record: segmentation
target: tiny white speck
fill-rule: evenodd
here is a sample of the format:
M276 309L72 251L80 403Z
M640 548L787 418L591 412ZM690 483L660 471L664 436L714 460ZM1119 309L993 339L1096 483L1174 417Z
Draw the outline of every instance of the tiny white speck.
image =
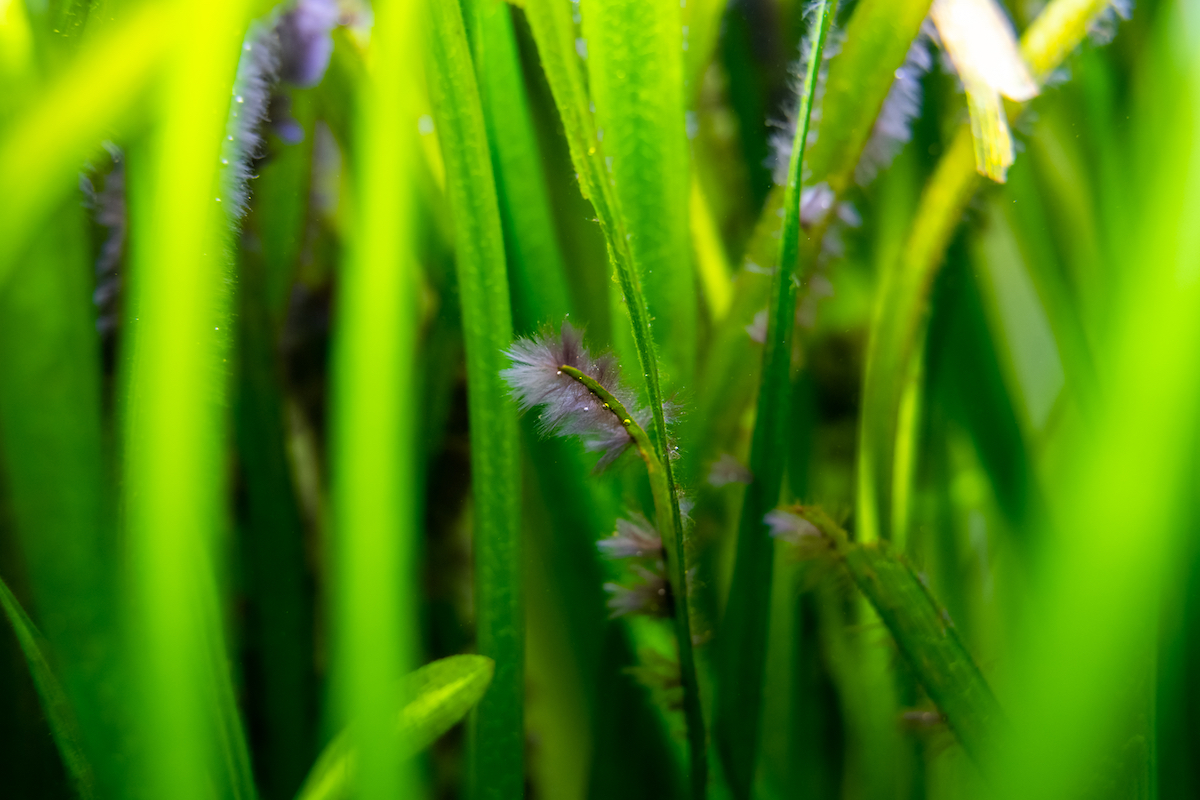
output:
M423 135L427 135L431 133L435 130L434 122L431 116L422 114L418 120L418 130Z
M221 161L222 165L228 165L229 162L228 159L222 158Z
M240 95L239 94L236 98L236 102L240 104L240 103L244 103L244 97Z
M221 202L221 198L219 197L215 197L217 203Z
M587 59L587 47L586 40L582 38L577 38L575 42L575 48L580 58Z

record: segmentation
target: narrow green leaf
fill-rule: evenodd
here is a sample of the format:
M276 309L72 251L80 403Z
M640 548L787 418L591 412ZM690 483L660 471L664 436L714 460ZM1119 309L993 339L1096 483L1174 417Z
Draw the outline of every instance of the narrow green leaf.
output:
M1162 633L1159 623L1192 579L1178 556L1192 547L1195 513L1197 406L1200 395L1200 364L1194 356L1200 346L1200 281L1196 280L1200 256L1200 159L1195 146L1200 130L1200 36L1191 2L1172 2L1159 7L1146 43L1146 60L1133 95L1129 149L1138 177L1122 200L1129 212L1115 233L1138 258L1110 289L1114 317L1108 330L1103 391L1095 424L1071 439L1066 477L1053 522L1046 525L1045 578L1034 585L1022 648L1011 666L1011 735L997 754L995 797L1037 799L1118 793L1124 786L1098 785L1097 774L1129 752L1151 779L1124 796L1154 797L1154 740L1129 722L1132 715L1154 717L1155 688Z
M557 240L544 173L533 127L509 8L503 0L470 0L471 30L475 71L479 84L508 251L511 257L510 276L513 292L513 314L519 332L531 333L541 324L558 322L572 311L566 280L566 269Z
M101 686L120 686L118 554L105 444L98 341L89 294L92 268L88 256L84 213L77 201L63 203L21 255L22 268L0 291L0 456L16 534L41 624L54 652L63 686L79 720L86 747L93 756L99 795L115 791L124 776L119 765L125 750L123 709L114 708Z
M78 796L84 800L96 797L93 772L85 753L75 716L65 692L56 678L44 653L45 645L40 634L4 581L0 578L0 603L16 636L26 660L54 739Z
M431 92L446 169L447 191L454 216L456 256L467 365L472 487L474 502L477 647L496 662L495 686L477 710L471 729L471 793L476 798L518 799L524 793L524 626L520 545L520 490L516 414L499 373L508 365L504 352L513 339L503 237L483 112L461 15L457 3L430 2L432 27L429 66Z
M575 42L574 26L568 5L550 0L528 0L525 7L554 98L565 127L572 157L584 195L591 200L607 242L609 254L624 301L653 419L654 450L662 469L651 475L657 526L664 534L670 579L677 597L688 598L683 527L672 463L668 453L668 438L655 340L651 332L651 316L623 214L618 213L613 188L592 116ZM707 788L707 739L694 660L689 602L676 602L675 626L684 696L684 711L687 721L693 795L702 798ZM665 28L650 28L665 36L670 34ZM639 130L625 130L626 135L638 136ZM682 231L686 249L686 225Z
M387 746L396 748L402 758L410 758L429 746L467 714L483 697L492 679L495 664L491 659L476 655L458 655L438 660L422 667L404 679L400 694L401 705L398 714L393 713L393 729L387 737ZM350 737L343 733L335 738L319 756L297 796L297 800L338 800L354 797L359 759Z
M715 716L716 739L735 798L750 798L757 758L773 567L774 545L762 517L778 504L788 450L786 430L791 382L792 341L796 308L796 271L802 281L813 263L800 264L800 199L805 147L826 40L838 3L821 0L810 30L811 54L805 78L783 200L784 218L775 273L772 279L762 373L750 459L753 480L746 490L738 533L737 552L727 608L720 632L720 667Z
M669 389L691 386L695 370L697 306L688 227L688 143L685 130L681 9L671 2L636 0L582 0L582 51L585 55L599 138L605 160L601 179L608 183L649 312L663 385Z
M421 73L425 39L420 33L421 0L399 0L375 5L370 50L343 109L351 126L354 219L339 277L331 377L331 496L334 543L334 622L333 685L337 720L357 726L350 732L357 755L358 796L364 800L417 796L419 783L414 768L403 763L389 739L398 683L419 657L417 544L419 540L419 407L417 368L419 309L418 239L415 225L418 88L413 76Z
M970 756L978 762L1006 724L1000 706L981 672L960 638L950 618L906 559L892 551L888 542L852 543L844 530L819 508L799 508L799 515L823 535L857 586L890 631L905 659Z
M607 180L603 180L604 172L586 77L576 47L577 36L571 5L553 0L526 0L524 10L535 40L542 65L564 128L572 161L578 173L580 189L584 197L592 201L602 225L612 224Z
M210 560L223 517L225 364L229 335L227 243L230 217L220 202L220 155L232 102L230 97L249 8L238 0L208 3L204 14L190 16L186 30L171 27L169 55L156 100L162 116L148 145L135 154L144 171L134 176L130 192L132 264L127 302L123 497L131 581L130 626L134 644L130 656L138 687L133 700L142 745L136 770L149 795L201 800L213 785L234 798L253 798L243 740L232 700ZM164 37L160 29L142 35Z

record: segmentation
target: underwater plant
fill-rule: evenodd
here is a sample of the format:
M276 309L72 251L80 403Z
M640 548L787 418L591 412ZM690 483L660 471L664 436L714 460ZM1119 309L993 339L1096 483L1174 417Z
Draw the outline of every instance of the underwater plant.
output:
M1200 18L1190 0L547 0L0 1L0 629L0 795L54 799L714 798L1194 798L1200 583L1196 582L1196 428L1200 406Z

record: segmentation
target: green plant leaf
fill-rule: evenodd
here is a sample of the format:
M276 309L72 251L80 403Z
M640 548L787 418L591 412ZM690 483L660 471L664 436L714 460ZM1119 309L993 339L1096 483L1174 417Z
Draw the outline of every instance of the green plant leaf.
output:
M438 660L419 669L404 679L400 694L402 704L398 714L393 715L394 728L389 737L388 746L398 748L402 758L410 758L429 746L467 714L486 693L493 676L495 664L491 659L476 655L458 655ZM344 733L335 738L319 756L297 796L297 800L339 800L353 796L357 769L357 756L350 738Z
M791 382L792 343L796 309L796 271L803 282L813 262L799 263L801 182L805 149L825 44L838 4L821 0L810 30L810 58L803 86L783 202L784 220L780 239L778 261L771 284L763 365L749 467L753 477L746 491L737 538L737 552L728 605L720 633L721 661L715 717L716 738L735 798L750 798L757 757L775 544L768 536L763 516L778 504L788 450L786 428Z
M620 211L599 133L594 124L577 51L569 6L549 0L528 0L525 8L564 127L583 193L591 200L601 226L631 324L632 337L644 381L646 399L652 413L655 454L662 468L651 473L657 527L664 535L670 580L678 598L688 598L683 525L668 444L660 368L651 327L651 314L626 217ZM689 602L675 603L675 628L684 694L684 712L687 722L693 796L703 797L707 789L707 739L694 660ZM637 40L644 33L661 47L664 41L672 41L671 11L666 6L634 12L629 19L607 7L599 8L600 19L586 24L589 30L599 30L598 47L611 48L605 57L621 59L629 55L625 47L641 52L653 43ZM622 133L627 156L638 152L635 140L644 133L658 143L671 141L671 122L663 122L664 130L641 131L635 122L638 111L626 104L627 118L616 122ZM677 56L656 51L655 58L668 60L666 77L680 83L680 67L670 65ZM683 110L670 99L681 97L682 85L667 87L668 109ZM661 212L671 216L674 195L671 187L659 200L669 205ZM673 235L681 236L681 253L688 250L686 221ZM686 172L682 173L679 199L686 216ZM625 24L635 19L647 24L643 14L650 13L649 28L644 30ZM671 345L694 352L695 341ZM659 281L681 280L677 274L655 278ZM694 305L695 297L690 287L684 301ZM610 98L620 110L623 97ZM650 206L634 207L653 216ZM627 69L640 69L640 65L623 62ZM653 220L644 216L640 224L653 225ZM691 358L683 358L686 368L691 369ZM669 303L679 298L659 297Z
M0 179L5 187L0 200L0 287L5 283L30 235L39 230L39 221L77 186L76 175L87 156L98 149L101 139L127 120L157 70L173 39L164 32L176 29L173 6L149 2L85 46L62 73L38 92L36 105L22 112L0 140Z
M556 234L542 165L531 117L509 8L503 0L470 0L472 53L487 129L506 241L511 258L509 276L513 291L513 313L518 332L531 333L541 324L553 323L567 316L572 310L566 279L566 270Z
M418 565L420 474L418 335L420 320L416 181L419 146L416 124L421 92L412 77L422 71L426 39L420 32L425 17L422 0L403 0L375 6L369 51L360 59L344 58L340 79L357 91L335 94L338 107L353 145L350 234L339 274L331 373L331 498L333 530L333 619L336 631L333 670L336 720L356 724L351 733L358 760L358 796L366 800L412 796L420 790L415 768L402 762L389 742L396 685L418 660Z
M906 559L892 551L888 542L852 543L844 530L819 508L803 507L798 514L823 535L853 580L889 630L906 660L930 698L937 706L969 755L978 762L985 757L990 742L996 739L1005 724L1003 713L985 678L961 640L950 618Z
M501 372L508 365L504 350L512 343L513 331L503 236L483 111L461 14L456 3L430 3L433 34L430 41L429 68L433 106L446 166L447 191L454 216L456 260L467 365L472 486L474 509L477 644L480 652L496 661L494 687L478 710L471 728L471 793L476 798L518 798L524 792L524 620L520 546L520 476L515 408L509 403Z
M0 603L21 647L35 685L53 737L78 796L84 800L96 797L93 772L85 752L73 710L64 690L56 678L44 653L45 645L40 634L4 581L0 578Z
M608 184L649 311L662 382L668 390L691 385L696 367L697 306L688 227L688 144L685 128L681 14L672 3L637 0L584 0L580 3L584 49L597 128L605 161L601 179Z
M199 800L213 787L231 797L251 800L256 794L226 658L212 554L224 518L224 373L230 337L228 242L231 216L220 200L222 148L233 103L231 95L250 11L248 2L225 0L208 4L185 30L173 27L155 106L160 115L151 137L131 150L130 162L145 165L130 182L131 251L124 334L122 497L129 571L129 656L139 751L131 772L149 795ZM149 31L142 35L164 37L163 31Z

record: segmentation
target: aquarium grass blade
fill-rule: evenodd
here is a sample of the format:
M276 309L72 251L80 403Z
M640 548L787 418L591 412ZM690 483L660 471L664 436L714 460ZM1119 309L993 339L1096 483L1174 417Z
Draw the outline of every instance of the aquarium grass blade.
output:
M697 289L692 266L688 219L689 200L688 157L689 146L686 134L681 11L670 2L645 2L641 0L581 0L582 38L599 145L603 147L604 165L600 178L608 187L648 311L661 383L668 394L693 384L696 362L697 328Z
M475 529L476 620L478 649L497 663L492 688L471 719L471 793L474 798L517 798L524 793L523 659L524 641L520 544L520 476L515 408L508 402L501 372L507 365L504 351L512 342L512 317L502 229L482 107L462 18L457 4L431 2L428 14L433 26L428 65L438 133L446 161L447 191L455 218L457 271L466 351Z
M55 676L47 659L45 642L5 582L0 578L0 603L24 655L53 737L76 792L80 800L90 800L97 797L94 774L84 746L76 717L66 693Z
M160 123L138 156L144 168L132 181L131 216L155 220L154 224L132 225L132 278L128 300L123 445L123 495L133 649L130 658L137 688L130 699L138 720L139 750L135 771L149 794L200 799L211 784L238 798L247 790L220 762L223 739L230 747L229 726L241 726L223 688L227 673L214 679L208 599L212 577L206 574L222 523L225 488L221 466L225 440L223 420L230 321L226 251L230 217L220 202L220 154L249 4L232 1L210 3L185 31L177 32L156 92Z
M572 310L564 264L552 215L540 153L530 112L509 5L503 0L471 0L465 6L470 12L473 60L483 108L509 259L509 278L512 289L513 317L518 333L532 333L541 325L565 318Z
M381 799L417 795L419 783L413 767L403 761L392 740L398 681L418 658L418 566L419 516L416 418L420 417L417 395L418 276L414 200L417 99L412 76L421 73L423 39L417 31L422 17L419 0L402 0L376 6L371 41L371 61L359 83L352 118L354 207L353 232L339 277L331 372L331 490L333 541L333 694L335 717L343 725L355 721L352 739L357 755L357 797Z
M814 538L819 537L844 569L886 626L914 674L972 759L982 766L990 753L990 746L1007 731L1005 717L988 683L963 643L950 617L904 557L894 552L888 542L878 541L861 544L851 542L847 533L822 508L798 507L796 515L811 527Z
M656 456L662 464L663 479L653 488L658 528L671 533L666 536L671 584L679 597L687 598L684 534L673 470L668 453L668 441L659 368L639 266L635 261L625 220L618 209L605 164L576 47L573 22L569 6L547 0L531 0L524 6L563 124L584 195L591 200L607 241L610 258L624 298L653 420L652 432ZM684 691L684 712L687 720L693 796L702 798L707 790L707 740L692 649L689 602L676 602L676 630ZM687 226L682 229L685 251ZM687 301L694 303L694 294L689 293ZM686 214L686 193L682 197ZM686 192L686 181L680 190Z
M399 759L409 759L429 746L464 717L486 693L492 678L495 663L487 658L475 655L461 655L444 658L426 665L404 678L398 695L399 711L390 714L391 727L383 743L395 751ZM358 776L358 753L350 736L344 733L334 738L318 757L295 800L347 800L355 795Z
M795 272L803 283L812 264L799 264L800 238L800 199L804 154L822 56L837 4L824 1L819 4L810 29L811 55L801 94L799 114L783 201L784 220L768 309L768 320L763 365L749 467L754 480L747 488L738 532L737 553L727 609L720 629L720 672L717 693L715 729L717 741L735 797L750 797L758 746L774 545L762 517L778 504L787 454L786 423L789 403L792 344L796 302Z

